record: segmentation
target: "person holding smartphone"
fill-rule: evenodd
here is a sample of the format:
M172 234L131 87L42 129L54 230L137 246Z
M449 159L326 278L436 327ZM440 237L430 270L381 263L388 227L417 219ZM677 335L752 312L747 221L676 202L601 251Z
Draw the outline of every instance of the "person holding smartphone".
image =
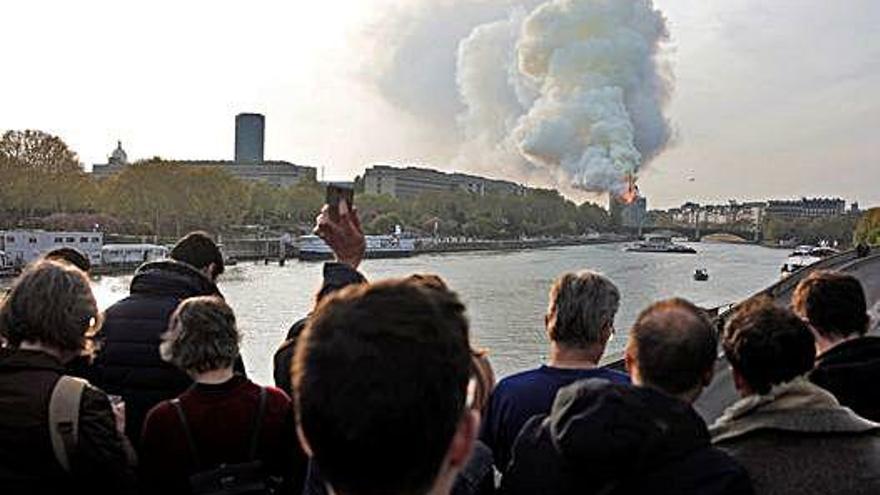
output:
M356 209L352 206L353 198L353 189L330 185L327 191L327 202L316 219L314 233L323 239L334 253L335 260L324 264L322 285L316 296L315 305L326 296L349 285L367 283L366 279L358 270L366 252L366 241ZM292 397L292 391L290 377L290 366L295 349L296 339L305 326L308 316L295 322L289 329L283 342L274 355L274 384Z

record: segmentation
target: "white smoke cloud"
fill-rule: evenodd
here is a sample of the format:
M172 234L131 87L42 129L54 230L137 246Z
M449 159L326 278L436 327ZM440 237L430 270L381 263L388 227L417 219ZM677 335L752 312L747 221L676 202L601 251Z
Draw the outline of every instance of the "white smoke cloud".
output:
M385 24L386 53L382 64L372 77L385 99L436 128L438 136L460 143L453 167L537 184L594 191L621 191L627 174L634 174L666 147L672 132L663 111L671 90L671 78L659 51L668 36L664 18L650 0L523 0L516 2L497 0L439 0L414 4L410 11Z
M507 19L479 26L459 46L458 81L461 97L467 108L460 118L470 151L482 145L496 157L499 150L515 151L526 171L535 174L529 166L543 168L560 183L592 191L620 191L625 185L625 178L662 150L670 139L670 128L662 112L669 95L670 81L657 61L658 47L668 37L664 18L649 0L551 0L524 16L515 12Z

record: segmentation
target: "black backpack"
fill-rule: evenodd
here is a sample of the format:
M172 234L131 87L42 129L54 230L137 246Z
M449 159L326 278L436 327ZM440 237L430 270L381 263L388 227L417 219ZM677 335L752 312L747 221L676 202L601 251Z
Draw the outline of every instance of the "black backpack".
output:
M251 436L248 458L246 462L230 464L224 464L204 469L185 414L179 399L174 399L170 402L176 410L182 424L196 466L199 471L189 477L190 486L193 494L199 495L275 494L281 484L281 478L270 476L266 471L262 462L256 458L259 436L266 407L267 393L265 388L261 387L258 410Z

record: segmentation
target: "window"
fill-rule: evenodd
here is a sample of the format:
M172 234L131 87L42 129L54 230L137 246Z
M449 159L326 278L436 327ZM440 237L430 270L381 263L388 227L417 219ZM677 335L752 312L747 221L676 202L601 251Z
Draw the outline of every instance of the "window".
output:
M15 243L15 238L12 236L7 236L6 239L7 242L10 243Z
M98 237L93 237L92 240L93 243L100 243L100 238Z
M68 237L64 240L68 243L73 243L75 242L75 238L73 237Z
M61 237L55 237L54 240L55 243L63 243L63 238Z
M81 237L80 239L80 243L87 243L89 242L89 238L87 237Z
M29 241L30 244L35 244L37 243L37 239L34 237L30 237L28 241Z

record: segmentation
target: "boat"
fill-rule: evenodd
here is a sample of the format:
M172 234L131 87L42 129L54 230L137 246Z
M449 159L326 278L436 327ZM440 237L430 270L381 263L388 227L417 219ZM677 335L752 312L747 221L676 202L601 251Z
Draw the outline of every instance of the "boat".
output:
M107 244L102 247L101 253L103 265L109 268L135 268L143 263L164 259L168 257L169 251L167 247L151 244Z
M839 250L826 246L820 246L802 245L796 247L786 260L781 269L781 277L784 278L803 268L811 265L825 258L839 253Z
M707 281L709 278L709 274L707 269L703 268L700 268L695 270L693 277L695 281Z
M697 250L685 245L676 243L672 241L671 237L663 235L653 234L646 235L644 240L630 245L625 248L626 251L635 252L664 253L691 254L695 254Z
M411 238L405 238L395 235L365 235L366 245L365 258L399 258L413 256L415 249L415 240ZM334 255L329 246L316 235L305 235L299 237L296 242L298 259L307 261L332 259Z

